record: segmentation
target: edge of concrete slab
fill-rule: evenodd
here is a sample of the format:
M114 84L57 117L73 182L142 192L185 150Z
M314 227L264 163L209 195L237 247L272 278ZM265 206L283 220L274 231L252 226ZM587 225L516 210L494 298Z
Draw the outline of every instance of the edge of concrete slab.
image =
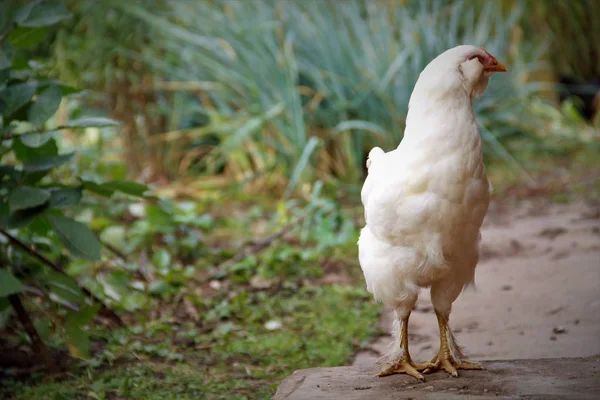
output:
M413 378L405 375L395 375L378 379L376 365L363 365L327 368L317 368L298 370L281 382L273 400L308 400L331 399L354 400L381 399L488 399L507 398L548 399L600 399L600 355L592 357L578 358L486 361L481 363L486 369L482 371L459 371L460 377L454 378L440 371L427 375L425 382L420 382Z

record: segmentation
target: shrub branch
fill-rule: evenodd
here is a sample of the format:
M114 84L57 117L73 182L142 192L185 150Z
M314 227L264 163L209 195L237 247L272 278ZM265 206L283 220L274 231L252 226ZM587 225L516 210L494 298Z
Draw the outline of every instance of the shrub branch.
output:
M66 275L63 269L43 255L14 236L2 229L0 231L11 243L39 260L61 274ZM120 327L124 327L125 324L121 318L111 309L86 288L77 283L79 287L83 292L87 296L102 306L101 307L100 312L107 318Z

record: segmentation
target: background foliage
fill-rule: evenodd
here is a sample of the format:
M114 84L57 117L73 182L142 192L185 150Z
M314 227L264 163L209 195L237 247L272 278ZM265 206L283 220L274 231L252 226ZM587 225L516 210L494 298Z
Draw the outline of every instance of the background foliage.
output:
M553 186L587 177L597 161L599 135L597 42L600 12L597 2L471 1L282 1L167 1L144 2L41 0L3 2L0 6L0 247L0 350L7 361L0 372L5 392L17 398L44 398L49 390L57 396L188 398L245 398L268 397L279 379L298 368L342 364L377 331L365 320L376 321L377 308L363 288L354 248L362 216L358 201L366 154L375 145L392 150L401 140L410 92L422 68L441 51L464 42L481 45L509 66L509 73L495 76L476 108L489 168L501 195L516 185L552 192ZM47 376L47 368L69 372L78 378L65 386L64 375ZM35 373L46 379L34 386Z

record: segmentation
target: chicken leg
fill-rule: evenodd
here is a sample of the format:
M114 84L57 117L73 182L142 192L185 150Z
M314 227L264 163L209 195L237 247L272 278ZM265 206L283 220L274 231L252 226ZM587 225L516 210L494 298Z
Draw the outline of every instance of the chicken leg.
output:
M388 376L394 374L402 374L404 373L422 381L426 378L419 372L433 367L433 364L429 363L421 364L413 362L410 355L408 345L408 320L410 315L410 311L404 316L400 320L399 334L400 346L403 352L402 357L391 366L378 374L379 377Z
M449 319L448 316L436 311L440 333L440 348L437 354L430 363L430 366L422 372L426 374L442 369L454 377L459 377L457 369L472 370L480 370L484 369L481 365L463 360L463 355L460 348L456 343L448 324Z

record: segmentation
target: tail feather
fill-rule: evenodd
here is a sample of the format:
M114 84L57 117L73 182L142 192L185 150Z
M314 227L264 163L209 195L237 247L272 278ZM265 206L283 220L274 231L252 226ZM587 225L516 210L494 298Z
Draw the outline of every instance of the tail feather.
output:
M378 158L385 153L382 149L378 147L374 147L369 153L366 163L367 170L368 169L369 169L372 163Z

